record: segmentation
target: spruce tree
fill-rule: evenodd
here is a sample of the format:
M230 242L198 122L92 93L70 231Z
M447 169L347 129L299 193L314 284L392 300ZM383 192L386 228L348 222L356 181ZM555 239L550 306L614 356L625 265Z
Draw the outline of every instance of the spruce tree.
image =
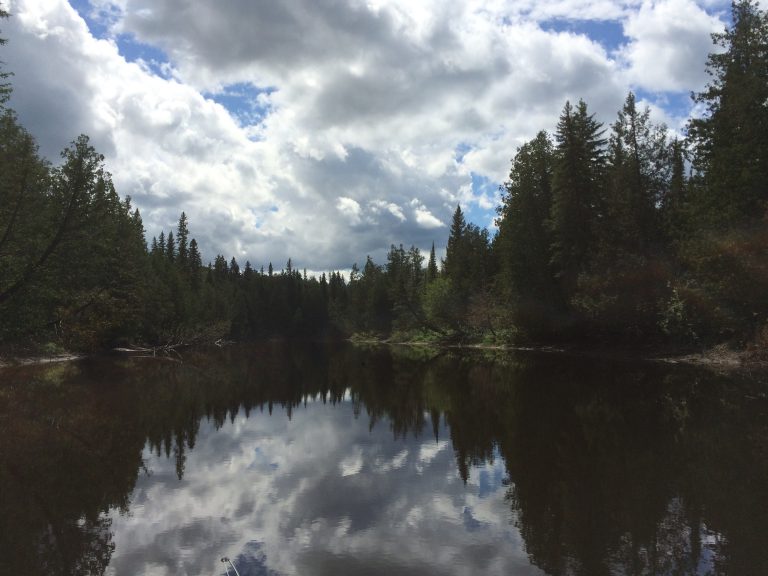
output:
M438 269L436 259L435 248L434 241L431 247L426 274L426 282L430 283L435 280L438 276Z
M188 238L189 234L188 225L188 221L185 212L182 212L178 222L176 239L178 262L180 266L185 267L188 265Z
M165 254L169 261L174 262L176 259L177 254L176 251L176 245L173 233L172 231L169 231L166 242L166 247Z
M467 225L462 211L460 205L458 205L453 215L452 222L447 243L446 257L443 266L443 270L446 276L453 280L458 280L461 273L462 268L466 266L466 256L465 235Z
M550 246L551 242L548 224L552 201L552 181L555 156L552 142L547 132L540 132L535 139L518 148L508 179L503 186L502 202L498 210L499 217L497 223L499 230L496 240L500 271L498 288L508 301L516 302L519 309L548 307L552 305L554 280L551 263Z
M552 180L552 192L553 198L550 218L552 235L552 261L556 273L560 279L563 294L568 300L575 292L578 276L587 267L591 250L595 244L595 229L601 216L602 208L601 188L605 165L603 131L602 125L587 110L587 106L581 99L575 108L567 101L558 123L556 135L556 155Z
M650 109L638 110L634 94L630 92L613 126L610 138L607 177L602 218L597 231L601 238L600 250L605 253L607 260L612 260L624 254L646 254L658 243L660 230L657 207L663 199L669 176L668 146L666 139L667 128L663 125L655 125L650 122Z
M11 73L4 71L0 66L0 112L4 111L5 104L10 97L12 89L10 82L5 82L11 75ZM9 13L0 6L0 20L9 18ZM1 46L7 43L7 39L0 36L0 46ZM4 64L0 59L0 65Z
M196 240L193 238L190 243L189 250L189 270L191 281L191 285L193 289L197 289L200 285L202 265L202 260Z
M669 168L670 174L669 183L661 204L662 222L666 238L673 242L677 242L684 238L689 237L692 231L687 228L691 218L687 218L688 204L688 184L685 165L686 157L684 143L675 138L669 145Z
M695 101L705 107L707 113L702 117L693 119L689 124L689 137L694 146L693 162L701 183L692 199L695 203L699 226L723 228L738 224L759 221L765 213L768 200L768 79L768 16L754 0L742 0L732 3L732 26L721 33L713 35L713 41L720 48L708 57L707 70L712 79L704 91L695 96Z

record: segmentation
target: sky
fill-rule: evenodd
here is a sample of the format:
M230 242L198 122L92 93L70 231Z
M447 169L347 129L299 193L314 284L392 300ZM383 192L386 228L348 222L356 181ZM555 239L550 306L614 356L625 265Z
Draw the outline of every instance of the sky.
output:
M689 94L706 86L706 55L713 49L710 34L722 30L729 15L728 0L194 0L0 0L12 18L0 23L0 35L10 40L0 51L4 69L14 72L11 104L23 125L36 137L42 154L56 162L62 149L83 132L104 156L118 191L140 209L149 239L175 227L182 210L207 262L220 253L257 268L272 262L279 271L291 257L295 268L313 271L346 270L370 256L383 265L390 244L444 249L453 212L460 204L469 221L493 230L495 210L516 149L543 129L552 132L565 102L583 99L599 120L611 124L630 89L652 112L652 118L679 133L695 110Z

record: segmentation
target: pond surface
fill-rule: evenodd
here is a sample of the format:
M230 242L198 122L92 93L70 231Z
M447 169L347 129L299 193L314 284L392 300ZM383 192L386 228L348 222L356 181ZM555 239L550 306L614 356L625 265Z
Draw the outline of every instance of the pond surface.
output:
M221 557L229 556L243 575L451 574L588 575L768 575L768 383L673 366L578 359L554 354L460 354L411 349L265 343L186 352L181 361L146 358L106 358L0 371L0 574L225 575Z

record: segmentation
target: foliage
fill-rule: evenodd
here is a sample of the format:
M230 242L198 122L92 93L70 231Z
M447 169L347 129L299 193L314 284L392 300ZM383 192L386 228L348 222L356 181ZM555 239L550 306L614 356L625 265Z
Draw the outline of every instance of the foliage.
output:
M11 75L11 73L3 70L1 66L4 62L0 61L0 114L4 111L6 103L10 97L12 88L10 82L5 82ZM5 19L9 17L9 13L0 5L0 20ZM7 39L0 37L0 46L1 46L7 43Z

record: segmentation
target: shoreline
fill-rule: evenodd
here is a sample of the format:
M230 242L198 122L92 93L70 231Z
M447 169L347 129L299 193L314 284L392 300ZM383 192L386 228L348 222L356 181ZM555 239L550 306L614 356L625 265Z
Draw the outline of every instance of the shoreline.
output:
M425 341L394 341L386 339L348 339L352 344L419 347L449 350L484 350L504 352L522 352L553 353L586 358L598 358L617 360L640 361L697 366L713 370L734 372L755 370L768 372L768 357L761 357L746 350L732 350L723 344L717 345L700 352L689 352L659 349L651 350L633 350L625 347L596 346L588 348L548 345L515 346L511 345L472 343L458 344L449 344Z
M599 358L616 360L641 361L698 366L714 370L734 372L755 370L768 372L768 357L763 357L745 350L732 350L722 343L701 352L668 351L666 354L662 349L651 350L638 350L625 347L596 346L588 348L548 345L515 346L511 345L474 343L445 343L430 341L400 341L385 339L355 337L342 340L353 345L396 346L445 350L552 353L587 358ZM103 353L88 354L64 353L51 356L0 356L0 371L9 368L75 361Z

